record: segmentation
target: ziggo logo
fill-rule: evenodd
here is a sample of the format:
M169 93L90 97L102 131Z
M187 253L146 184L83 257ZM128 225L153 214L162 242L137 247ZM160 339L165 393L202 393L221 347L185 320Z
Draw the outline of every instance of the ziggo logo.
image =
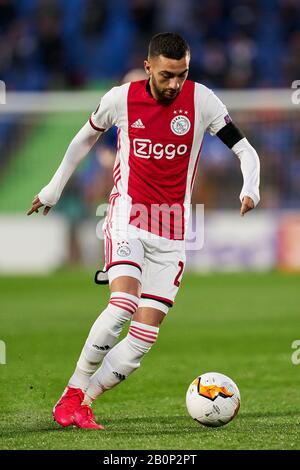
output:
M177 155L184 155L188 149L187 145L183 144L178 145L177 147L173 144L168 144L165 146L160 143L153 144L150 139L134 139L133 141L134 151L134 155L140 158L149 159L152 157L155 159L160 159L164 156L169 160L173 159Z

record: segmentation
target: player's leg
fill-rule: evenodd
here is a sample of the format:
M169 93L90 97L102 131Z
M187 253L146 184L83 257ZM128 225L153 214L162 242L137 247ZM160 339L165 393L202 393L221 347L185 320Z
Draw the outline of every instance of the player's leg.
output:
M100 367L91 378L89 386L86 391L84 403L89 404L96 398L125 379L140 366L141 360L157 340L160 325L173 302L179 286L177 282L178 272L178 258L185 257L180 243L180 250L177 245L166 240L161 247L152 245L145 255L142 279L142 297L139 302L139 307L133 318L127 336L120 342L107 354Z
M166 314L167 308L163 307L164 311L150 307L144 307L138 308L137 312L135 313L131 322L127 336L114 347L107 355L104 359L101 366L92 377L88 388L85 395L84 404L90 405L95 399L124 380L136 370L140 367L141 361L147 352L148 353L156 341L158 336L160 326Z
M108 304L104 310L95 321L90 331L77 363L76 369L69 381L68 386L74 388L79 388L84 391L88 388L90 378L97 369L106 355L116 343L126 322L130 320L137 309L139 298L139 281L133 277L125 276L120 276L111 283L110 288L110 298ZM127 270L123 266L122 270Z
M88 386L90 377L97 369L105 356L115 344L126 322L131 319L132 315L136 312L138 306L141 277L141 266L143 261L144 253L143 246L139 240L126 238L126 234L121 233L106 239L106 269L108 273L110 288L110 297L108 305L96 320L92 327L78 361L76 369L69 382L69 386L75 388L79 388L85 391Z
M84 420L89 419L87 427L96 427L97 425L94 420L90 406L93 400L120 383L138 369L144 356L148 353L156 341L158 336L160 326L169 309L172 305L178 289L185 261L184 246L180 243L165 240L154 243L145 252L142 280L142 292L138 310L134 315L127 336L109 351L105 357L100 367L91 378L82 406L75 411L75 424L81 428ZM144 247L148 245L143 241Z
M127 276L119 276L111 282L110 288L111 292L111 297L113 303L115 302L119 309L118 315L122 315L122 302L126 301L126 295L128 291L132 297L135 293L138 302L138 296L140 289L140 280ZM78 405L74 411L74 423L78 428L98 429L102 429L104 427L96 423L94 414L90 406L92 402L85 392L84 398L83 396L79 407ZM111 346L105 355L113 350L118 346ZM131 312L130 317L133 317L133 312ZM91 383L91 379L89 379L89 384Z
M106 265L109 275L110 289L111 293L108 305L95 322L91 329L80 356L75 370L62 397L54 408L54 418L60 425L67 426L74 423L74 409L79 406L84 397L84 393L88 386L90 378L98 368L106 354L113 348L120 334L125 323L130 320L137 309L139 297L141 278L141 267L144 254L141 242L136 239L128 240L115 236L109 243L109 259Z

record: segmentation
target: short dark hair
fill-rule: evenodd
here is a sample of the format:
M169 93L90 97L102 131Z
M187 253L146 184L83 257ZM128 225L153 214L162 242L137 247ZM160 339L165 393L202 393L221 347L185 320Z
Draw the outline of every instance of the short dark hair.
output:
M149 46L148 53L148 57L156 57L162 55L167 58L178 60L182 59L186 54L190 54L190 48L188 44L182 37L175 33L165 32L163 33L159 33L152 37Z

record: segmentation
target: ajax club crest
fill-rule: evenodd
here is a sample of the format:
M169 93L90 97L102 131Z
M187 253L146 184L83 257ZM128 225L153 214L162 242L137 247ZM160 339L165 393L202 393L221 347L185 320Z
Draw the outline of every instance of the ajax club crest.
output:
M179 135L185 135L190 129L191 125L190 121L187 116L182 114L178 114L172 119L171 124L171 129L174 134Z
M122 257L126 257L130 255L131 254L131 250L127 241L121 241L123 242L118 242L117 245L118 245L117 254Z

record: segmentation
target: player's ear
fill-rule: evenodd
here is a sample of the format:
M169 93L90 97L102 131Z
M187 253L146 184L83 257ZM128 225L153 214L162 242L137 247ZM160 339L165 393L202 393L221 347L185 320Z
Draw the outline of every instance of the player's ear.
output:
M148 60L144 60L144 68L147 75L150 75L151 71L151 67L149 62Z

